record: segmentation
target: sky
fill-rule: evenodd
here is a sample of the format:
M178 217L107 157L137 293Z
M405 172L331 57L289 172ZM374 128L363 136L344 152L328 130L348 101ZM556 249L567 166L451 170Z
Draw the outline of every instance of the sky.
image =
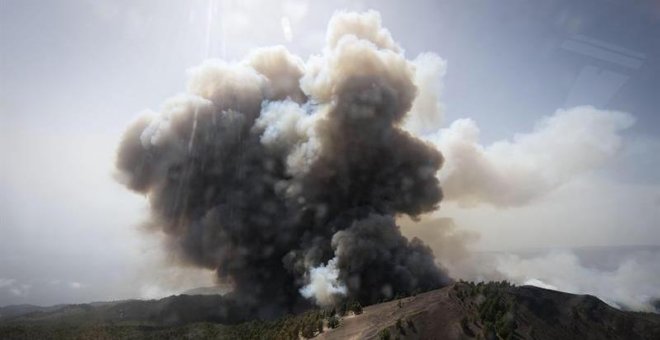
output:
M197 1L69 1L0 0L0 305L24 303L49 304L141 297L155 297L213 283L208 272L168 266L157 235L146 233L138 226L149 210L145 198L127 191L113 178L115 151L124 128L144 109L158 110L165 99L185 90L188 69L211 57L237 61L257 46L281 45L305 59L323 48L327 23L336 10L362 11L374 8L410 60L427 51L437 56L430 80L442 117L438 131L419 132L429 141L436 142L447 158L447 172L439 174L450 194L434 217L452 219L454 235L462 237L471 251L510 251L534 248L558 249L587 246L660 245L660 75L660 4L656 1L603 0L574 2L569 0L439 1L304 1L207 0ZM451 172L451 161L483 164L511 172L503 178L479 173L463 178L461 172ZM660 279L660 267L640 266L652 283ZM453 146L470 149L474 158L466 159L451 152ZM590 138L607 147L587 148ZM457 187L465 183L478 183L478 187ZM547 265L547 256L532 262ZM508 200L493 199L504 191Z

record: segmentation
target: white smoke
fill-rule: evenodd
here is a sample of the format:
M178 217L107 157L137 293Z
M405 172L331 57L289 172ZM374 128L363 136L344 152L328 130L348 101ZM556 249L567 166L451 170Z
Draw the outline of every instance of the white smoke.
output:
M410 112L404 124L404 128L418 135L423 135L435 132L442 127L445 107L438 98L443 89L442 79L446 72L447 66L447 62L433 53L422 53L413 60L415 71L414 83L418 90L417 96L414 101Z
M422 238L432 249L440 265L446 268L452 278L470 281L492 281L507 280L517 285L529 285L576 294L588 294L596 296L614 307L644 311L657 311L651 303L655 299L660 298L660 248L656 247L598 248L570 249L518 252L478 252L470 251L471 246L478 240L479 235L461 228L448 218L425 218L418 222L403 218L398 219L404 235L410 238L414 236Z
M255 124L255 128L262 129L261 143L270 149L281 152L288 155L286 160L288 173L295 176L307 172L319 152L319 142L315 134L314 125L318 117L314 115L308 115L304 107L290 100L278 102L271 102L265 105L260 115Z
M635 120L629 113L596 109L589 105L560 110L539 120L532 131L517 134L490 144L481 144L479 125L473 119L458 119L443 129L444 106L438 99L442 89L442 76L446 71L446 63L432 53L417 58L415 83L418 93L405 125L407 130L436 145L444 155L446 161L438 174L445 196L444 201L461 209L476 209L485 204L496 208L517 207L521 209L534 204L555 190L602 167L619 154L624 142L622 132L632 126ZM453 278L478 281L507 280L520 285L525 284L574 293L595 295L612 305L639 310L654 310L649 301L660 296L660 254L622 259L615 268L603 269L583 265L575 254L569 251L551 252L531 257L501 253L475 255L469 248L480 236L472 230L488 227L481 224L467 231L447 217L428 216L417 222L399 218L403 233L409 238L420 237L430 246L441 263ZM502 210L487 209L496 215Z
M630 127L634 122L633 117L628 113L602 110L589 106L583 106L564 110L559 110L551 116L540 119L533 132L516 134L512 140L501 140L486 146L479 143L479 128L472 119L460 119L427 138L436 144L446 158L446 162L439 174L447 200L455 201L465 206L473 206L483 203L501 207L523 205L549 192L579 175L596 169L617 154L622 144L621 131Z
M523 285L526 285L538 287L546 289L555 290L559 289L558 288L549 284L546 283L538 279L531 279L524 282Z
M660 297L660 252L650 253L625 258L613 269L601 269L583 265L577 255L569 251L553 251L541 255L523 259L520 255L507 254L497 255L493 269L515 284L526 284L578 294L591 294L597 296L611 305L637 310L654 311L654 307L649 304L652 299Z
M382 24L380 13L376 11L371 10L363 13L355 13L355 12L336 14L330 20L326 37L326 44L328 48L333 49L337 47L341 41L348 36L352 36L357 39L371 42L379 49L386 49L397 53L401 51L400 47L394 40L389 31Z
M312 299L320 306L329 306L336 302L337 297L343 296L347 293L347 289L345 285L339 281L339 271L336 267L337 258L333 258L325 265L322 264L317 267L311 268L309 272L309 283L300 289L300 292L305 298Z

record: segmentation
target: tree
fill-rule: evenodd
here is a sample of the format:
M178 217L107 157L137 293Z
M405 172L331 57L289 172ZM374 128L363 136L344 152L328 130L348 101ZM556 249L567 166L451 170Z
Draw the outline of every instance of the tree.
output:
M417 331L415 327L414 323L412 319L407 319L407 321L406 323L408 328L414 332L416 333Z
M361 305L358 301L356 301L351 305L351 309L354 313L354 314L358 315L363 313L363 309Z
M396 322L396 328L400 331L398 332L404 335L406 334L405 330L403 326L403 322L401 318L398 318Z
M314 333L316 329L315 324L315 323L310 322L306 322L302 329L302 336L306 338L313 338L315 334Z
M390 329L385 328L379 332L379 339L382 340L389 340L391 336L389 330Z
M334 315L332 315L328 320L328 327L333 328L337 328L339 325L339 319Z
M343 302L340 307L339 313L341 316L345 316L348 310L348 306L347 302Z

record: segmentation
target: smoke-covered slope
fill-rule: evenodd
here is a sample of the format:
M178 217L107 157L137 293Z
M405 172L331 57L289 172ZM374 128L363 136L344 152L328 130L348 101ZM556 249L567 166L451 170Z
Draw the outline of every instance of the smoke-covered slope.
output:
M328 311L314 310L272 321L253 321L234 325L214 323L232 314L232 308L219 296L175 296L159 300L88 304L63 306L56 310L34 312L23 316L0 318L0 338L20 339L25 338L180 338L188 337L203 338L288 339L302 337L305 328L311 325L311 336L320 339L358 339L381 338L389 334L390 339L592 339L660 339L660 314L628 312L613 308L592 296L571 294L528 286L516 287L497 283L481 284L457 283L449 287L366 307L360 315L349 313L339 318L339 326L333 329L328 327ZM318 332L318 324L323 325L323 333Z

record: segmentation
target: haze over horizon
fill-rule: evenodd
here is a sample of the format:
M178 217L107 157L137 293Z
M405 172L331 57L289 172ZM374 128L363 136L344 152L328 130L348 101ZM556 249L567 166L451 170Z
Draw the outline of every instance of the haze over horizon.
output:
M328 22L336 10L357 11L376 10L404 53L418 68L415 83L427 90L412 109L433 114L409 122L406 129L439 148L446 160L438 176L445 195L439 209L417 223L398 218L405 236L422 236L452 277L470 279L509 279L519 284L534 283L572 292L595 294L609 302L643 308L646 299L660 296L660 250L644 248L604 258L598 266L590 266L582 255L561 248L590 246L609 247L644 245L660 247L660 121L658 117L660 77L660 6L652 1L588 1L578 4L563 0L540 3L509 0L504 4L474 1L414 1L402 7L395 2L357 1L332 1L321 4L300 0L274 2L210 0L174 3L166 7L149 0L122 5L111 1L64 1L56 3L2 0L0 15L0 207L0 305L29 303L42 305L140 297L160 297L194 287L214 285L211 271L171 266L159 238L138 228L148 215L148 203L143 196L128 193L115 179L115 157L124 129L145 109L161 110L163 100L184 91L189 69L212 57L238 62L257 47L282 45L305 61L324 47ZM496 250L505 254L488 262L475 261L470 253ZM532 248L554 250L529 257L509 252Z

